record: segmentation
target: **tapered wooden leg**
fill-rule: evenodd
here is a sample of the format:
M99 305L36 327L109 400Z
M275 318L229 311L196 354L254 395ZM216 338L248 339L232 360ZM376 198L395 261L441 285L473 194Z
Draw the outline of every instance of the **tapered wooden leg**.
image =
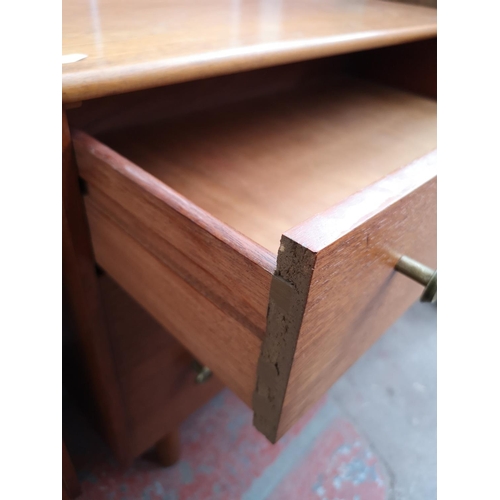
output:
M175 431L169 433L156 444L156 453L158 460L162 465L166 467L174 465L178 461L180 457L180 437L179 433L176 429Z

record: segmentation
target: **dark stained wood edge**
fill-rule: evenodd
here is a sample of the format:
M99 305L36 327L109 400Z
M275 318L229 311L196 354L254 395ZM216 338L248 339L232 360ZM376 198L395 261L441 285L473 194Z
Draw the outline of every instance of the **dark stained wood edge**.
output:
M349 35L345 34L306 40L278 42L274 44L267 43L260 45L237 47L189 56L108 68L104 67L90 70L62 74L62 103L68 103L177 83L245 71L277 65L377 48L424 39L436 36L437 24L431 23L411 28L402 28L383 31L369 31Z
M114 360L108 336L105 317L101 303L95 268L95 264L88 224L78 182L78 176L66 114L63 109L62 120L62 228L63 286L74 321L81 353L86 367L87 375L95 397L104 433L110 446L121 463L126 464L131 460L127 444L128 423L126 421L122 396L115 371Z
M282 236L277 263L277 269L272 281L270 292L266 336L262 344L257 370L256 385L252 403L254 413L253 425L273 443L277 441L279 422L290 373L307 300L308 293L316 256L314 252L302 247L285 236Z
M254 426L268 438L272 443L276 442L287 429L280 428L283 405L287 391L289 379L310 290L310 285L318 254L323 249L338 241L371 218L435 177L437 154L432 152L348 198L343 202L291 229L282 236L277 262L277 269L272 282L270 293L266 336L263 342L257 368L256 386L253 398Z

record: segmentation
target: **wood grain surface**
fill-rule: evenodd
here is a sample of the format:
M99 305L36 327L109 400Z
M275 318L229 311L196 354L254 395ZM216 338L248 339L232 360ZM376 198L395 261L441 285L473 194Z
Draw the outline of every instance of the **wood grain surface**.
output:
M344 200L350 195L434 149L436 145L436 101L351 78L342 78L323 87L306 88L229 105L183 118L120 131L102 136L102 141L217 218L266 248L276 256L282 234L290 228Z
M125 437L129 445L130 459L137 457L160 441L158 459L165 465L175 458L175 436L180 425L190 414L207 402L224 387L215 375L202 384L195 383L194 357L114 281L107 274L99 276L99 287L108 324L110 339L115 356L118 377L123 395L125 409L130 421L130 431Z
M93 136L133 126L175 119L194 113L199 113L215 108L307 86L313 86L319 82L327 83L347 69L348 61L356 54L345 54L335 56L246 71L137 91L97 98L85 101L83 105L71 109L67 112L70 126L83 130Z
M63 290L76 330L80 354L84 362L88 383L92 389L104 434L117 459L125 463L130 455L125 436L130 429L124 410L122 395L116 373L116 368L111 347L97 281L94 256L89 234L89 228L78 181L78 174L66 116L63 110L62 117L62 224Z
M419 285L393 270L401 255L407 255L433 268L436 262L436 153L431 153L376 183L329 210L312 218L284 234L278 258L278 268L272 283L267 333L259 360L257 384L253 402L255 426L273 442L280 438L413 302L422 291Z
M233 230L174 191L140 168L86 134L75 131L74 142L81 175L87 183L88 197L152 254L172 269L193 288L206 297L220 309L239 321L257 337L263 338L264 334L270 279L275 267L275 255Z
M207 2L138 0L89 2L84 0L63 0L63 55L84 54L86 58L62 65L62 102L71 102L223 74L407 42L436 36L436 10L424 7L374 0L321 0L314 2L294 0L258 2L254 0L211 0Z
M225 311L220 309L211 300L200 293L176 272L175 266L158 258L101 210L91 198L86 198L86 205L96 259L109 275L188 350L203 364L209 366L221 381L250 406L255 381L256 365L262 340Z

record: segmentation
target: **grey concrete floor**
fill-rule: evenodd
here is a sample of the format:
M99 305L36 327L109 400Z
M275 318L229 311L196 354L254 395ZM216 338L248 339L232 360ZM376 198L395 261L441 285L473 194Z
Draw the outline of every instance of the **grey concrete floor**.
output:
M430 500L436 498L436 397L437 393L436 384L436 329L437 309L435 305L415 303L383 336L334 386L330 392L335 401L370 443L387 468L391 481L390 499L403 500Z

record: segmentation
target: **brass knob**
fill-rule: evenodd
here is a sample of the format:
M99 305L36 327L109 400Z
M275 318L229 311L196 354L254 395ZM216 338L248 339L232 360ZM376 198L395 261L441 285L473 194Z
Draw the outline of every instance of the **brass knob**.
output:
M196 374L195 381L197 384L201 384L207 381L212 375L212 371L206 366L200 364L199 362L195 361L193 364Z
M401 273L419 283L425 286L425 287L420 299L421 302L431 302L433 303L437 301L437 270L434 270L406 256L402 256L394 268Z

